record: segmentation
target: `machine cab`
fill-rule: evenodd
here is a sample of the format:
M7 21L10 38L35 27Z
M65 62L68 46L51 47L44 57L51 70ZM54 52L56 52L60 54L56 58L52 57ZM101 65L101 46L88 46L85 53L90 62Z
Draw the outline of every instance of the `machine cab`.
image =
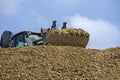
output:
M21 32L17 34L12 37L12 46L14 47L27 46L40 45L44 44L43 43L41 35L41 33L37 33L29 31L25 31Z

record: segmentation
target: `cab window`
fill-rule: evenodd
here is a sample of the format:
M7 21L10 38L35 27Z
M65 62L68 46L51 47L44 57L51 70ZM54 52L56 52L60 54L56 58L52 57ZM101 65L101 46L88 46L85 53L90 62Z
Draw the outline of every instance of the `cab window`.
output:
M15 36L14 41L14 46L16 46L21 47L19 46L24 46L24 35L22 34L18 34L20 35Z

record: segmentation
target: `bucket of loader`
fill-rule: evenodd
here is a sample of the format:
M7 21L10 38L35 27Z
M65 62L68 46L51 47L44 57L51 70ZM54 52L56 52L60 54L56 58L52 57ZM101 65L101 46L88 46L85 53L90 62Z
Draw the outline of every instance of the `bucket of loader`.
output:
M62 46L66 46L64 45L71 46L75 46L84 47L84 49L87 45L89 40L89 33L85 31L82 29L68 28L66 29L57 29L51 30L47 32L44 41L43 39L44 44L56 45L60 46L58 45Z

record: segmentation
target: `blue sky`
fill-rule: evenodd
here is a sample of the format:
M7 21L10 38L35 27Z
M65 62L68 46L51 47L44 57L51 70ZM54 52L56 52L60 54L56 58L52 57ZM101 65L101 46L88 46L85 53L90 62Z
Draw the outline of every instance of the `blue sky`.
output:
M82 28L90 33L90 39L89 43L87 47L89 48L104 49L106 48L120 46L120 37L119 39L120 31L120 0L0 0L0 36L4 30L9 30L15 33L20 32L18 31L28 30L32 31L39 32L41 27L45 27L46 28L51 27L52 21L53 20L57 20L57 26L60 27L62 26L62 22L65 21L69 22L68 23L68 27L78 28Z

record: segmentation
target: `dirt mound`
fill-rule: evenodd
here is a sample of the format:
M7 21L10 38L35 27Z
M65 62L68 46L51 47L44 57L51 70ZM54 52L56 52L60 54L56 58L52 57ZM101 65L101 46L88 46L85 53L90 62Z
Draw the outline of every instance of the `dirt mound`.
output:
M67 29L60 29L50 30L48 33L47 31L46 38L44 41L46 45L47 42L47 44L58 45L63 46L64 45L75 46L84 47L85 48L86 47L89 40L89 34L85 31L81 29L69 28Z
M16 48L0 49L0 80L41 80L45 79L53 80L57 80L59 79L64 80L68 79L68 80L72 79L73 80L81 79L90 80L120 80L120 48L113 48L101 51L101 50L90 49L86 49L78 47L66 46L37 46L33 47L26 47Z

